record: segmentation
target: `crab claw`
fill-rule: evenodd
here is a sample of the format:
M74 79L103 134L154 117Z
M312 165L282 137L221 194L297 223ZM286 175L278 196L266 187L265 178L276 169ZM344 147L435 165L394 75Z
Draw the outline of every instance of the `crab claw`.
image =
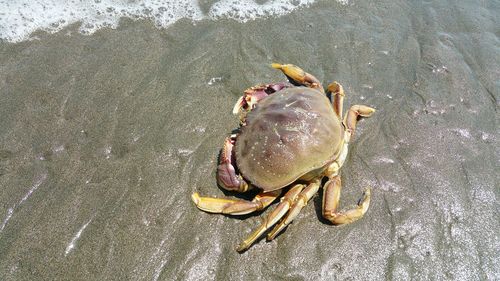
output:
M232 114L233 113L235 115L239 114L241 108L245 106L246 106L245 94L244 96L241 96L235 104L233 108Z
M282 83L265 84L252 87L244 91L244 94L238 100L235 104L232 111L235 115L250 111L260 100L266 97L271 94L276 92L282 89L291 86L287 83Z
M293 84L299 86L304 86L316 89L322 92L325 92L319 80L311 74L306 72L299 67L292 64L286 64L272 63L271 65L273 68L281 70L289 80Z
M218 165L217 172L217 181L219 185L223 187L227 190L232 190L240 192L245 192L250 188L246 182L241 176L237 174L234 167L231 162L224 162Z
M257 86L249 88L250 89L245 90L244 94L238 100L233 108L233 114L239 114L241 109L248 111L251 110L258 101L268 96L268 95L267 91L266 93L267 85L260 85L262 86Z
M233 153L234 140L235 136L226 138L223 149L221 151L220 158L220 162L217 169L217 181L220 186L227 190L242 192L248 191L249 186L243 178L243 177L236 172L235 165L235 161Z

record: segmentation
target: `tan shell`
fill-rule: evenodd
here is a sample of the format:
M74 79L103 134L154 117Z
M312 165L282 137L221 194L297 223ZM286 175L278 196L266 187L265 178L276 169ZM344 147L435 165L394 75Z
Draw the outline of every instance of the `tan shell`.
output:
M257 105L246 117L246 123L236 141L236 158L237 166L244 178L265 191L270 191L283 188L309 172L321 168L330 163L336 158L341 146L343 128L328 98L323 93L310 88L299 87L285 89L275 93L261 100Z

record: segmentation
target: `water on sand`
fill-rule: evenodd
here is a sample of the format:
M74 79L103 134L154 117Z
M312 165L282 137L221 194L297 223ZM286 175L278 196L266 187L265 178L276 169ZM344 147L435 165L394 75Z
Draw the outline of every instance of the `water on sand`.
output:
M163 29L148 18L141 20L122 19L114 28L102 28L87 36L79 33L80 25L69 25L53 35L35 31L30 40L12 43L3 32L0 50L0 280L281 280L382 280L499 280L500 249L498 212L499 154L498 110L500 66L498 30L499 1L352 1L347 4L329 1L317 1L298 6L280 17L266 16L243 22L222 17L217 20L183 18ZM199 212L189 199L193 191L224 197L214 178L217 154L226 135L238 124L230 109L245 88L259 83L283 80L282 75L268 67L274 61L298 64L326 83L337 79L346 89L346 106L357 103L376 107L376 115L359 123L343 172L343 206L354 203L366 185L373 188L371 206L365 218L349 226L333 227L320 218L321 197L315 197L291 226L272 242L260 241L244 254L237 254L234 247L260 223L259 215L247 216L244 220ZM203 16L221 1L198 1ZM264 5L274 1L256 1Z

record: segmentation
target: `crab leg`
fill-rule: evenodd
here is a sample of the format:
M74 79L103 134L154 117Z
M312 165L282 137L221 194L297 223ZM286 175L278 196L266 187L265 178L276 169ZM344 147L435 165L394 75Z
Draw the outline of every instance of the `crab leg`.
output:
M343 111L343 100L345 95L344 92L343 88L340 84L335 81L328 85L327 90L329 94L330 92L333 96L333 104L334 110L340 120L342 119Z
M357 206L355 208L340 212L337 211L339 204L341 189L341 183L340 176L335 176L330 179L324 186L323 200L322 207L322 211L323 217L331 222L335 225L347 224L355 221L363 217L369 207L371 194L371 189L367 188L363 194L362 198L358 202Z
M349 110L346 115L345 118L345 124L347 127L347 131L349 135L349 136L353 134L357 123L358 116L365 117L370 117L375 111L375 109L364 105L353 105Z
M267 230L279 221L287 212L293 204L294 201L298 195L304 188L305 186L301 184L296 184L282 197L281 201L273 211L266 217L264 221L259 228L258 228L246 239L238 246L237 251L241 252L247 249Z
M217 169L217 181L220 186L227 190L240 192L244 192L248 190L249 186L246 182L242 177L242 176L237 174L234 165L233 149L236 137L236 135L232 135L232 136L225 139L224 145L220 155L220 162Z
M312 196L318 192L320 185L320 181L318 180L311 183L298 195L296 200L285 218L268 234L267 239L272 240L288 225L292 222L302 209L302 208L306 206L308 202L312 197Z
M324 93L324 90L319 80L311 74L306 72L299 67L292 64L285 64L273 63L271 66L276 69L278 69L282 71L292 84L299 86L304 86L316 89Z
M250 213L255 211L260 210L270 205L276 198L280 196L281 190L265 193L257 194L252 201L248 201L239 199L229 199L206 197L202 197L196 192L192 194L192 199L196 206L200 209L207 212L214 213L218 213L236 215L242 215Z

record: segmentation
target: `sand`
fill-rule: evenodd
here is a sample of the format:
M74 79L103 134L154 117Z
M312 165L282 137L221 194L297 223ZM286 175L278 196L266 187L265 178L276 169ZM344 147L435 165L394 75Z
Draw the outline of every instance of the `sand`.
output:
M499 108L500 86L499 4L495 1L382 1L353 1L347 6L325 0L285 16L241 23L231 20L179 21L167 29L158 29L149 22L123 19L117 29L102 29L89 36L78 33L76 24L54 34L36 33L37 39L14 44L0 42L0 280L429 280L500 280L499 171ZM377 108L376 115L360 122L342 172L343 187L341 206L353 205L365 187L373 187L371 208L361 221L337 228L320 218L321 197L316 195L291 226L272 242L260 241L241 255L234 249L261 221L264 212L240 218L202 213L189 200L193 192L221 197L234 195L217 188L215 177L218 152L225 138L239 123L231 108L245 88L264 82L281 81L285 78L269 66L272 61L298 64L326 84L335 79L345 86L347 105L364 104Z

